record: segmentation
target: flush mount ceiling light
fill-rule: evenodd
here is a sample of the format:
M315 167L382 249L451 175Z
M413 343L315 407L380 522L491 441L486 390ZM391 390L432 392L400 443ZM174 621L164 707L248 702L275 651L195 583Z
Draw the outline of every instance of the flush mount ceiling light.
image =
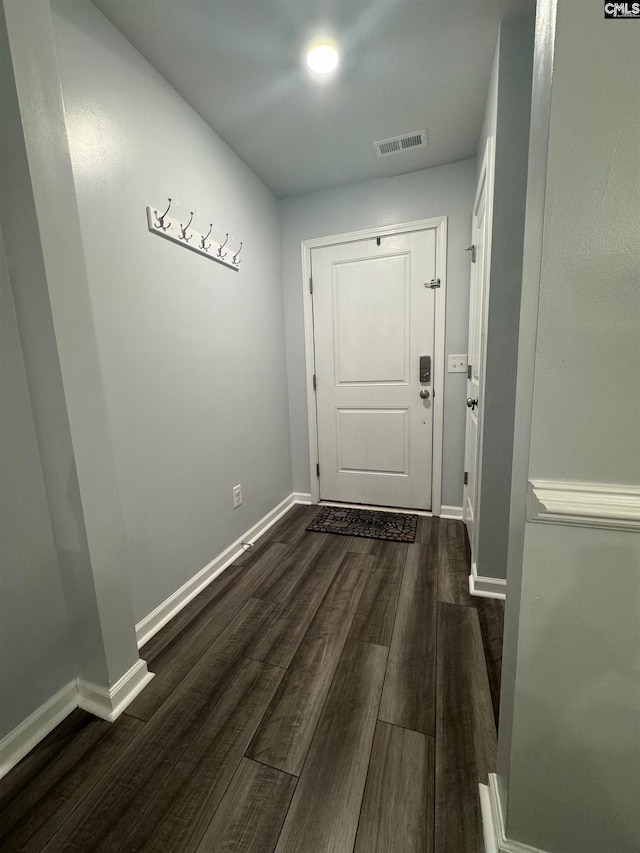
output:
M306 59L306 63L309 69L316 74L323 75L328 74L336 69L339 63L340 58L339 53L336 47L328 42L316 43L307 50Z

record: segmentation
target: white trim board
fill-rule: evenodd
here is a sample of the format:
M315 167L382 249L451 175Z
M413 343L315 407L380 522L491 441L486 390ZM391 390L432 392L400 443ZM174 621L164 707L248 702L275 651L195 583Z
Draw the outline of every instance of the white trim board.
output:
M433 388L438 392L433 398L432 481L432 496L431 511L433 515L440 515L441 507L444 421L445 349L447 270L447 215L388 226L377 227L318 238L304 240L301 244L306 376L311 503L318 503L320 498L316 467L318 458L317 417L313 378L315 372L314 352L313 304L309 284L311 273L311 250L366 239L423 230L436 230L436 267L435 276L441 280L441 287L435 290L435 322Z
M4 776L73 711L78 707L112 723L125 709L149 682L155 676L147 671L147 663L140 658L109 690L78 678L71 681L38 708L0 741L0 779Z
M463 516L463 508L457 506L441 505L441 510L439 516L431 511L403 508L351 503L343 503L335 501L323 500L318 501L318 506L333 506L349 508L353 508L377 510L405 514L411 514L423 517L438 517L453 520L462 520ZM312 503L312 500L306 501L298 501L301 503Z
M5 775L61 722L67 716L77 707L77 691L75 679L66 685L5 736L0 742L0 779Z
M479 787L484 839L486 853L546 853L541 850L519 842L508 839L505 834L505 827L496 774L489 773L488 778L488 785L480 784Z
M469 577L469 591L472 596L489 598L501 600L506 600L507 584L506 579L478 575L477 566L473 560Z
M452 520L463 520L463 506L441 505L441 510L438 517Z
M463 486L463 515L467 513L467 529L472 558L477 555L482 503L482 470L485 408L485 398L488 322L490 296L495 176L495 159L496 153L495 136L489 136L486 142L472 210L471 239L472 247L479 239L486 240L487 245L483 255L484 264L471 264L469 275L480 276L484 287L481 289L482 303L473 313L470 299L469 302L469 317L468 348L473 340L473 321L480 318L480 348L479 352L480 368L478 386L478 408L475 455L474 487L475 493L469 502L469 483ZM472 442L470 436L472 423L470 414L468 409L465 418L465 436L464 471L470 472ZM476 231L478 206L484 193L484 220L485 236L478 237ZM468 352L468 361L475 359L475 354ZM467 379L467 394L469 391L469 379Z
M390 507L379 505L362 504L324 500L318 501L318 506L329 506L378 511L397 513L401 514L416 515L423 517L433 517L433 513L430 511L394 507Z
M138 647L142 646L233 562L245 549L247 544L252 544L283 516L295 503L311 503L310 495L302 493L292 493L281 502L175 592L138 623L135 627Z
M635 531L640 530L640 486L634 486L568 481L534 480L528 484L526 521L544 523Z
M77 678L77 705L84 710L100 718L113 723L124 710L151 680L155 674L148 672L146 661L140 659L109 689Z

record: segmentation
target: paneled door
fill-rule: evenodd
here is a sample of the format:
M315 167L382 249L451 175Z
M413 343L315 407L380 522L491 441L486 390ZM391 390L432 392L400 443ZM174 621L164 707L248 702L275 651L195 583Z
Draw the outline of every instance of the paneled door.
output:
M472 233L469 318L468 361L469 365L466 403L465 480L463 506L463 516L467 529L471 547L472 563L476 563L477 551L477 522L479 517L481 492L480 486L482 437L482 411L484 400L484 369L486 358L487 313L491 240L491 215L493 200L493 175L494 141L492 137L488 139L479 177L472 219Z
M320 497L325 500L428 510L431 506L433 412L434 296L436 249L435 231L431 229L312 249L313 304Z

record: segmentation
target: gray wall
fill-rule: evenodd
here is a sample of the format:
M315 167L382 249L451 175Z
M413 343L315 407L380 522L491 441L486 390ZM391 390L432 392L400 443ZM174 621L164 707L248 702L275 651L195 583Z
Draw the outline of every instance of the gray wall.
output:
M640 123L636 87L640 65L640 30L629 22L604 21L601 8L575 0L559 0L550 104L549 139L545 141L545 97L550 71L548 49L553 43L553 2L540 0L530 170L521 328L526 331L518 364L518 392L523 413L531 398L531 439L527 441L527 423L517 423L509 581L505 634L505 662L509 676L502 688L498 767L504 799L508 794L507 837L555 853L631 853L640 849L640 682L637 675L640 640L640 536L635 532L525 522L518 474L528 460L527 477L600 484L640 485L640 413L637 366L640 361L640 243L640 174L636 157L640 146ZM540 222L535 215L546 180L546 195ZM541 145L548 151L547 172L538 152ZM537 273L533 243L542 249Z
M480 576L506 578L507 569L508 529L510 502L517 359L528 155L529 125L533 60L534 16L528 16L502 23L494 68L497 72L497 86L488 101L485 130L496 137L494 187L493 228L489 290L481 464L481 496L478 525L477 569ZM484 130L477 158L482 158L486 141Z
M279 202L164 80L89 2L54 3L63 91L93 313L124 518L135 618L138 622L292 491L279 237ZM214 224L245 242L239 274L147 232L145 205L162 206L169 195L179 216L196 210L195 226ZM242 482L244 502L240 509L232 510L232 486Z
M68 621L30 401L3 241L0 233L0 479L2 486L0 494L0 644L0 739L60 689L75 678L76 664L71 646Z
M535 392L530 464L533 477L556 477L603 483L640 484L640 399L638 392L640 285L640 170L638 160L640 137L640 110L634 85L640 71L640 26L628 27L625 22L607 22L590 7L584 10L578 0L562 0L558 9L557 52L552 105L541 295L538 325ZM574 13L578 23L573 41L570 35ZM582 34L590 50L579 47Z
M51 11L48 0L5 0L0 18L0 77L3 111L0 133L3 168L0 172L0 212L17 319L58 558L78 664L77 676L105 690L138 662L124 549L124 531L93 324L63 107Z
M294 491L310 492L310 480L303 316L303 289L300 245L302 240L443 215L448 215L448 259L446 353L465 353L467 348L468 320L469 256L465 251L469 241L476 170L476 158L396 177L362 182L288 198L282 201L282 249L286 323L291 429L291 444ZM445 374L445 396L442 504L460 507L462 503L465 411L464 404L466 381L464 374Z
M484 116L477 151L477 170L479 174L482 164L482 160L488 138L492 136L495 137L497 130L498 106L498 78L500 66L500 33L499 31L490 77Z

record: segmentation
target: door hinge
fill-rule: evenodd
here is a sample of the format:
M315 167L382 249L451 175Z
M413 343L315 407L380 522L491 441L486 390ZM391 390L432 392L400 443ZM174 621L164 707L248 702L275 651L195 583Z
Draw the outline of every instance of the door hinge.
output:
M465 471L464 474L464 485L468 485L468 472Z
M471 252L471 261L472 263L476 263L476 246L477 245L473 244L464 251Z
M313 281L311 276L309 279L309 289L311 294L313 294Z
M472 366L470 363L467 367L467 378L470 380L472 376Z
M320 475L320 468L319 461L316 466L316 472L318 478Z
M313 374L313 390L315 391L317 388L317 379L316 374Z
M440 278L437 278L433 279L429 282L424 285L425 287L433 289L440 288L441 286L441 282Z

